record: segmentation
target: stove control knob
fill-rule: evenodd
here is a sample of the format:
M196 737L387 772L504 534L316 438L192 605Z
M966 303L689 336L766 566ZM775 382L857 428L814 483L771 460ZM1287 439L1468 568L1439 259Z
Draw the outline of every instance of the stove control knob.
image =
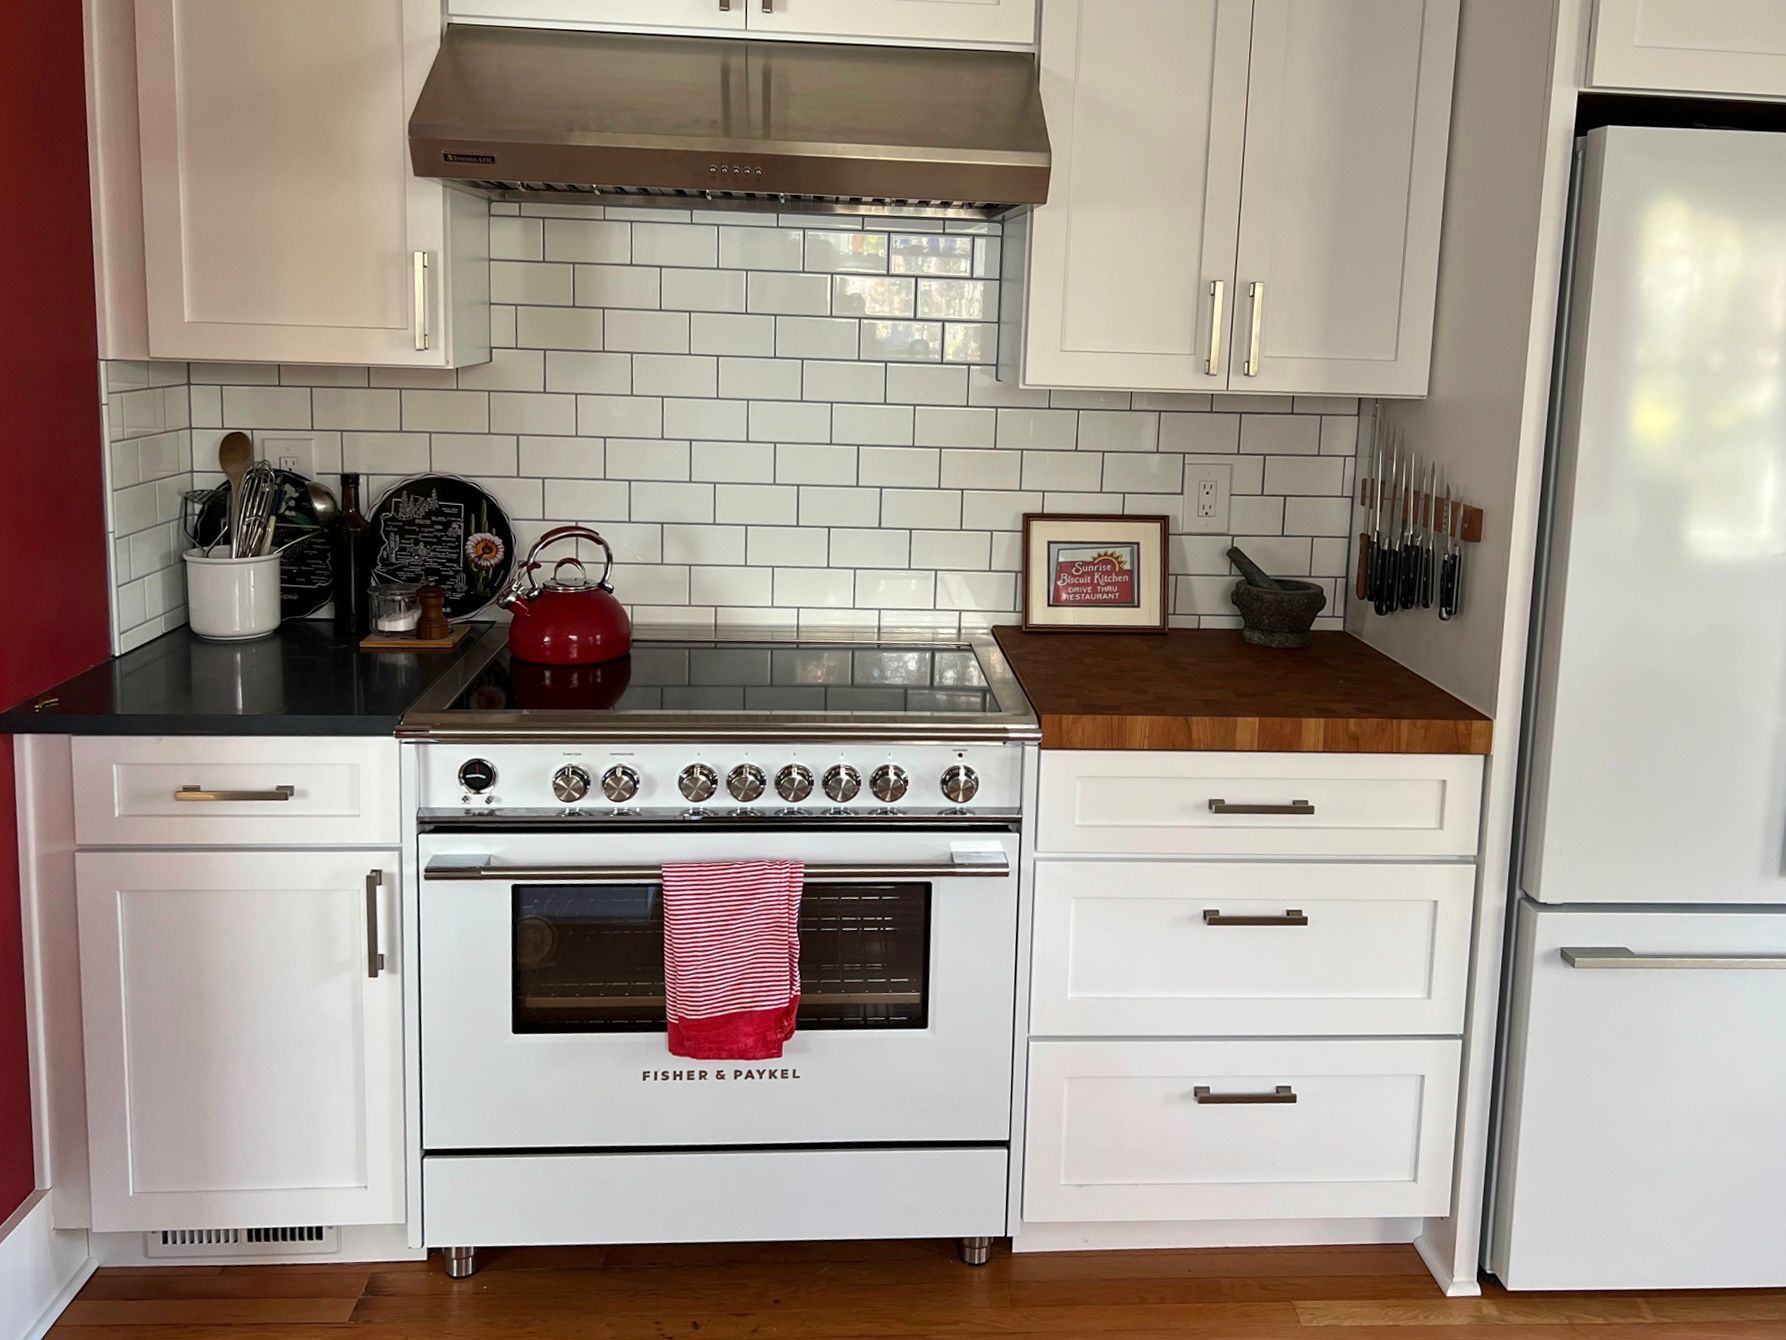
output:
M780 769L776 776L775 782L777 793L785 802L798 803L810 796L814 787L814 776L809 768L798 764L790 764Z
M589 792L591 781L588 771L576 766L566 766L560 768L554 775L552 781L553 792L559 801L566 804L574 804L582 800Z
M860 791L861 777L857 769L847 764L839 764L831 767L824 774L822 784L825 795L834 803L844 804L854 799Z
M604 774L602 780L602 790L608 800L617 804L622 804L633 799L637 794L640 780L637 772L629 766L617 765L608 769Z
M678 780L679 789L683 797L692 803L699 803L710 799L717 791L719 779L714 769L705 764L691 764L683 769Z
M886 764L876 769L871 777L870 786L872 793L877 800L885 804L895 803L906 795L910 783L906 771L896 765Z
M764 794L767 784L763 769L753 764L741 764L731 769L727 777L727 788L730 795L740 803L749 803L758 799Z
M466 791L475 794L481 794L491 789L497 780L497 773L493 764L481 758L473 758L464 763L457 772L458 779Z
M971 801L977 793L980 783L976 771L967 765L959 764L950 767L943 774L941 780L942 793L953 805L964 805Z

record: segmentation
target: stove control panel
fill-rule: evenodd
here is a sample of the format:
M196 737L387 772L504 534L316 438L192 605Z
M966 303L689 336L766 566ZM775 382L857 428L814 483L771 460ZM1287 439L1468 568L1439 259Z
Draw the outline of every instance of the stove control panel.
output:
M1021 806L1022 748L1008 745L860 744L821 743L582 745L543 742L474 746L427 742L419 746L421 807L430 813L651 813L655 815L795 817L847 813L1014 812Z

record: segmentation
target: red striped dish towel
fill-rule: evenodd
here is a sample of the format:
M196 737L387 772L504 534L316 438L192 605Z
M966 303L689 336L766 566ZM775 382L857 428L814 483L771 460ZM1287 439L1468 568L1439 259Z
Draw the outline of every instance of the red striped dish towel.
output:
M663 866L666 1005L669 1051L676 1056L716 1060L778 1059L784 1042L793 1034L800 995L798 921L803 884L803 864L784 861L737 861Z

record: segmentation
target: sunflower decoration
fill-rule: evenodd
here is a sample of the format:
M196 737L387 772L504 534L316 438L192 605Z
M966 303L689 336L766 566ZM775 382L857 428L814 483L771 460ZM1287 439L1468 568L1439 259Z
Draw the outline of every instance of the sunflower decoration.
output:
M465 550L469 562L476 568L487 570L497 567L503 560L506 554L506 548L501 538L487 531L473 533L466 541Z

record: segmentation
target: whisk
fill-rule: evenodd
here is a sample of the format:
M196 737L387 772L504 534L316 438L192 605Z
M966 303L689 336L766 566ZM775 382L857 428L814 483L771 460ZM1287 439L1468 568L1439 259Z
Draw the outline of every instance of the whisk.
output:
M232 557L243 558L260 556L271 552L277 499L280 492L280 484L276 471L267 461L257 461L250 467L242 481L242 496L236 514L236 531L231 537Z

